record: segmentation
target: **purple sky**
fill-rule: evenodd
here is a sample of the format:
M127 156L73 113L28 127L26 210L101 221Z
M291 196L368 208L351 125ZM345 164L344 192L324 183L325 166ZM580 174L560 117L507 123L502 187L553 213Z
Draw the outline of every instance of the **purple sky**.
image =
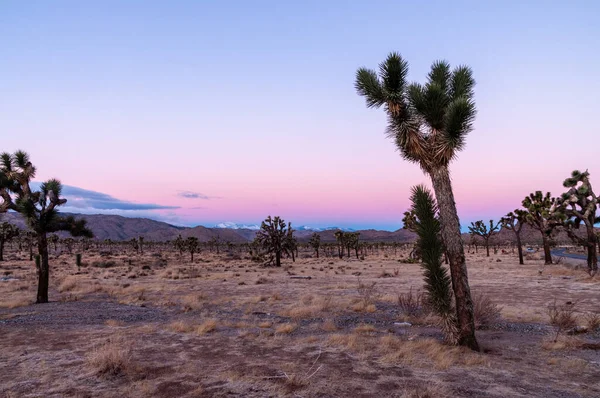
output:
M461 223L498 217L519 206L523 197L534 190L548 190L557 195L563 191L561 183L573 169L588 169L600 188L599 128L596 122L600 84L600 23L600 4L594 1L554 2L416 2L408 5L397 2L283 1L176 2L7 1L0 6L0 134L2 151L28 150L39 170L38 179L57 177L72 188L68 210L150 217L182 225L213 225L220 222L258 223L268 215L278 215L299 225L399 229L412 184L430 183L417 166L402 160L386 136L384 111L367 109L353 87L357 67L376 67L390 51L399 51L411 63L410 79L422 82L432 61L439 59L472 66L477 81L476 98L479 114L465 149L451 167ZM87 190L109 196L102 199Z

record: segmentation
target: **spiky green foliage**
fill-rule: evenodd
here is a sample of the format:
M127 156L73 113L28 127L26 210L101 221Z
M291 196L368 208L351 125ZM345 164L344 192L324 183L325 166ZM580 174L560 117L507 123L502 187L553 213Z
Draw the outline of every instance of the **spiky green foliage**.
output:
M282 254L290 255L288 242L290 238L287 226L284 220L277 216L273 218L269 216L261 223L261 227L257 234L255 239L259 247L262 248L269 257L268 264L280 267ZM293 237L293 232L291 236Z
M3 255L5 243L10 241L19 236L19 229L15 226L7 222L0 223L0 261L4 261Z
M487 257L491 256L490 255L489 250L489 241L492 236L499 230L500 226L500 222L496 223L495 224L493 220L489 220L489 229L487 226L482 220L471 222L471 226L468 227L469 231L472 236L480 236L484 241L487 253Z
M183 253L186 249L186 243L182 236L179 234L177 238L173 241L173 244L179 252L181 256Z
M388 118L387 135L393 138L400 152L405 159L419 164L423 170L430 172L435 168L448 165L458 152L464 148L466 135L471 131L476 114L474 95L475 80L469 67L461 66L452 69L446 61L437 61L433 63L425 84L407 83L408 63L397 53L391 53L379 66L379 74L371 69L359 68L356 74L355 87L359 95L364 96L367 107L379 108L384 105Z
M576 243L586 248L588 252L588 270L591 275L595 275L598 269L597 247L596 247L598 238L594 229L594 225L598 220L597 214L599 202L598 198L594 192L591 184L588 171L582 172L575 170L572 173L570 178L565 179L563 186L570 189L558 198L556 200L553 214L563 222L563 226L572 240ZM586 234L583 238L576 233L582 224L586 230Z
M458 344L458 326L454 311L451 284L451 280L446 269L443 265L442 257L444 252L444 248L440 236L441 228L437 213L437 205L430 191L421 184L412 188L410 198L412 205L409 213L411 217L411 228L418 234L417 247L421 254L423 273L428 304L436 314L440 316L446 341L451 344Z

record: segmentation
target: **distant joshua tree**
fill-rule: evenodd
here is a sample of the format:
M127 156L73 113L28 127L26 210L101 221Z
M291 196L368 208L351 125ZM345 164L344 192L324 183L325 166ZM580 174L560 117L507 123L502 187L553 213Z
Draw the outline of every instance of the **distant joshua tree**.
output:
M439 210L441 233L449 260L454 291L459 329L459 344L478 351L479 347L475 335L474 315L459 219L453 193L449 169L449 164L464 147L467 134L471 131L476 114L474 95L475 80L469 67L461 66L452 69L446 61L434 62L425 84L407 83L408 63L397 53L391 53L379 66L379 73L365 68L357 69L355 88L366 100L367 107L385 107L388 118L387 134L394 140L402 156L407 160L417 163L431 178Z
M13 239L19 236L19 229L15 226L7 222L3 222L0 226L0 261L4 261L3 255L4 251L5 242L9 242Z
M489 220L489 229L482 220L470 223L472 225L468 227L471 235L475 236L479 236L483 239L486 250L486 256L488 257L490 256L489 247L489 241L492 236L499 230L500 226L500 222L494 224L494 220Z
M321 244L321 238L319 234L315 232L311 236L311 237L309 241L309 245L315 250L316 256L318 259L319 257L319 251Z
M510 212L499 220L503 228L513 231L516 237L519 259L519 264L523 265L524 263L522 247L521 238L521 234L522 228L526 222L527 218L527 212L517 208L514 212Z
M562 224L560 216L554 210L556 199L551 197L550 191L544 195L541 191L536 191L525 198L521 203L527 212L526 220L529 225L541 232L544 251L545 264L552 264L552 258L550 248L552 234L555 229Z
M181 235L177 235L179 236L173 241L174 246L179 252L181 257L183 254L183 253L186 249L186 243L184 239L183 239Z
M555 212L563 221L563 225L569 236L575 243L586 248L588 253L587 258L588 271L592 276L596 274L598 270L598 256L596 246L599 240L594 228L594 224L600 222L600 218L596 214L599 202L598 198L594 192L589 179L589 171L581 172L576 170L572 172L571 177L566 179L563 184L565 188L570 188L567 192L563 193L560 198L557 198ZM585 227L586 233L585 237L581 237L574 232L579 229L581 224Z
M4 153L0 155L0 208L0 212L11 210L21 213L37 239L37 244L40 261L36 262L38 274L38 280L37 303L48 303L49 275L49 262L47 234L63 230L69 232L74 236L93 236L91 231L87 229L85 220L75 220L72 216L66 217L60 217L57 208L65 204L67 200L61 197L62 185L58 179L51 179L41 184L39 191L31 191L30 182L35 176L36 169L31 162L28 155L22 151L18 151L13 154Z
M57 245L59 241L59 236L56 234L52 234L48 236L48 242L52 243L55 253L57 250Z
M269 256L269 264L273 264L278 267L280 267L282 254L289 254L289 241L288 229L284 220L277 216L273 218L269 216L261 223L261 227L255 238L257 243Z
M200 251L200 244L198 238L194 237L188 237L185 242L185 246L187 250L190 253L191 257L191 261L193 264L194 258L194 253L199 253Z

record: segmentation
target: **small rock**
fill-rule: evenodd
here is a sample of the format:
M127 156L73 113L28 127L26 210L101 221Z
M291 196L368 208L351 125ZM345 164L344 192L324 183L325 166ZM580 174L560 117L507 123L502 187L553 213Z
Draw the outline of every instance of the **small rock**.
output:
M395 322L394 325L398 327L411 327L412 325L411 323L407 322Z

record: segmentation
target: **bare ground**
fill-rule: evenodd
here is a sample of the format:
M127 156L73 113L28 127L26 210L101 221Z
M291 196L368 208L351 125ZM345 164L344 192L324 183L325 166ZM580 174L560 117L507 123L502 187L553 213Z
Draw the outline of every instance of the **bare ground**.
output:
M468 255L472 292L477 296L485 294L502 308L502 317L477 334L483 350L482 354L444 345L434 317L424 314L409 317L396 302L399 293L415 292L422 287L421 269L415 264L404 264L390 251L357 259L309 258L308 251L286 269L265 268L234 255L200 254L194 265L174 253L100 255L86 251L87 266L78 271L72 255L64 254L52 259L51 304L30 305L35 295L35 269L22 255L13 252L0 267L0 276L16 278L0 282L0 395L8 397L351 397L600 397L598 333L559 337L555 343L553 329L548 323L547 307L551 303L575 302L579 324L583 324L597 308L600 283L583 272L560 265L545 266L536 258L519 267L513 254L496 254L487 259L482 253ZM395 325L408 320L413 326ZM310 280L290 276L311 276Z

